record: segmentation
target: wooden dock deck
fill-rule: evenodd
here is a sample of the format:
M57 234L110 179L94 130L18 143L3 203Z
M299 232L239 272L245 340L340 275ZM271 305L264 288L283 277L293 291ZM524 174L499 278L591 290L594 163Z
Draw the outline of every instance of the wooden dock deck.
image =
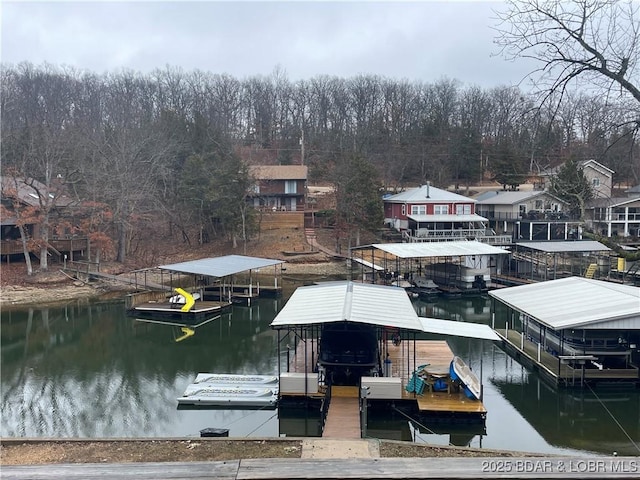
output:
M201 301L197 301L191 309L187 312L182 312L179 304L167 302L151 302L139 304L128 310L127 314L132 317L138 317L144 319L155 319L160 320L164 319L176 321L186 324L202 323L202 321L219 315L230 308L231 304L227 302Z
M449 373L449 367L454 355L446 341L430 340L404 340L398 345L394 345L390 340L383 345L381 354L385 359L387 352L391 361L390 376L401 378L402 389L401 396L398 400L416 401L419 411L426 414L469 414L483 417L487 411L482 402L470 399L450 384L449 390L444 392L434 392L427 389L421 394L407 392L405 388L417 366L428 365L426 369L429 374L448 381ZM316 340L307 340L305 350L305 341L298 342L297 349L290 352L289 367L291 372L305 373L311 373L317 357L318 347ZM337 386L332 386L332 392L336 391ZM333 404L335 393L333 393L331 403Z

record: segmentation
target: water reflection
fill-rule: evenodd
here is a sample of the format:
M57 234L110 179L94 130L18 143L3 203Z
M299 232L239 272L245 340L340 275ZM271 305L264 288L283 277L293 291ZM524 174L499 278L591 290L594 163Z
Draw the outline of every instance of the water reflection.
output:
M198 372L276 373L276 338L269 326L279 302L275 301L260 302L251 308L243 307L197 328L196 334L177 344L175 326L142 322L126 317L122 302L114 302L38 310L2 312L1 351L2 373L2 436L72 437L107 437L193 435L207 427L232 428L230 433L237 436L256 435L278 435L276 421L268 422L275 412L212 411L188 412L176 411L177 399Z
M199 372L251 374L275 374L277 370L277 335L268 327L284 300L263 299L248 307L233 307L232 311L194 329L196 333L176 343L183 333L179 326L154 324L125 317L123 302L76 303L61 307L1 312L0 340L1 434L8 437L134 437L198 436L203 427L228 428L232 437L316 436L320 434L318 409L244 410L178 409L176 400ZM461 338L447 338L452 350L463 358L484 381L484 402L488 410L486 432L472 428L426 425L392 411L369 413L368 436L412 441L548 453L598 452L606 454L639 455L635 444L640 443L640 390L556 391L491 343ZM490 323L490 300L484 297L415 302L420 316Z

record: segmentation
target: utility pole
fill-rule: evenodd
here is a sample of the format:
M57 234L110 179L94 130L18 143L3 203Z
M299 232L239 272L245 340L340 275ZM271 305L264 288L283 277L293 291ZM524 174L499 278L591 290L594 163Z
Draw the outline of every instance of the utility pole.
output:
M301 165L304 165L304 158L305 154L304 147L304 130L302 127L301 132L301 137L299 141L299 143L301 147Z

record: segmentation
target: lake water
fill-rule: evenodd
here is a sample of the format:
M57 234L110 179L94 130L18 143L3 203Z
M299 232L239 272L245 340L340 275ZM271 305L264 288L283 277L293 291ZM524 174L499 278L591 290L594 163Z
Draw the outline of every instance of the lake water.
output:
M1 311L1 433L3 437L198 437L201 429L211 427L229 429L231 437L264 437L318 435L317 412L281 413L275 410L178 409L176 400L198 372L253 374L274 374L278 371L277 336L268 326L286 299L262 299L250 307L234 307L231 312L196 329L195 335L177 342L182 333L178 327L142 322L125 316L123 301L96 302L77 301L61 307ZM427 429L397 414L371 414L368 424L368 436L432 443L559 454L583 454L590 452L638 456L640 440L640 393L639 389L555 390L489 342L448 338L452 350L470 364L476 373L482 371L485 405L488 411L485 432L463 429ZM435 303L415 303L420 316L489 323L490 303L487 297L469 299L439 300Z

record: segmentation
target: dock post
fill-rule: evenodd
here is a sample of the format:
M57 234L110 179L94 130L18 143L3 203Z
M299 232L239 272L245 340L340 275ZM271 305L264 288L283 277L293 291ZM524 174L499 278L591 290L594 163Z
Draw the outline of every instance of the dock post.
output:
M364 387L361 387L360 393L361 405L361 438L366 438L367 432L367 398L369 394L369 387L368 386Z

